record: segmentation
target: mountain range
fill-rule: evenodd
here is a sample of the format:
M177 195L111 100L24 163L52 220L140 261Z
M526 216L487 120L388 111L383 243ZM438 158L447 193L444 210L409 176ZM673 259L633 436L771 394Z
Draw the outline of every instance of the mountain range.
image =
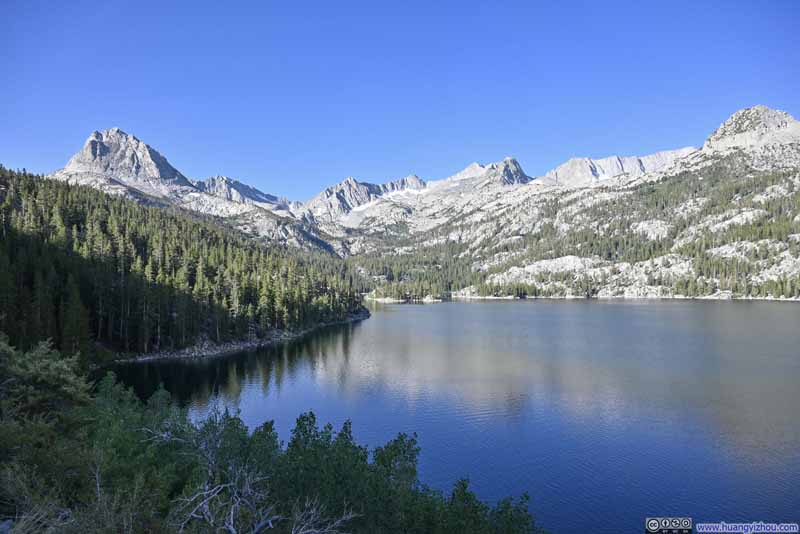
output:
M681 294L680 284L692 279L708 292L736 294L742 284L788 283L800 277L797 243L800 235L800 210L797 191L800 184L800 123L788 114L761 105L737 111L708 137L701 148L688 147L637 157L573 158L541 176L528 176L513 157L485 165L474 163L446 179L426 181L413 175L379 184L360 182L351 176L304 202L281 199L223 175L193 181L174 168L162 154L134 136L116 128L92 133L79 152L49 178L88 186L143 202L175 207L211 217L261 239L304 248L323 249L358 262L360 258L372 258L362 269L379 283L428 280L430 292L470 296L489 293L506 294L512 286L534 287L541 296L580 296L587 283L598 296L673 296ZM735 259L747 275L733 284L698 267L701 258ZM434 270L442 270L445 260L413 262L413 256L453 256L467 273L435 285ZM761 230L776 225L783 229L775 235Z

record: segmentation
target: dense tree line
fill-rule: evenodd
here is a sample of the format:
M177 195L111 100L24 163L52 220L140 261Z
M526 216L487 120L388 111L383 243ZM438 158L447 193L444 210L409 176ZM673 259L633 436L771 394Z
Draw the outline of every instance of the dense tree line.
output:
M429 295L438 298L449 298L450 292L480 282L483 278L482 274L473 271L470 263L463 254L466 247L459 243L445 241L436 245L420 247L398 255L392 249L355 257L349 260L350 264L369 273L377 296L409 300L419 300ZM406 247L411 248L409 244L401 242L392 245L393 249Z
M161 206L151 206L0 167L0 330L7 332L13 344L25 350L48 338L64 353L81 353L82 365L101 360L105 352L147 352L188 346L204 335L215 341L264 336L274 329L297 329L323 322L341 319L360 307L361 278L340 259L321 253L313 254L267 246L206 219Z
M337 433L329 426L320 427L312 413L300 415L288 443L280 443L271 421L250 432L236 415L214 412L202 422L194 423L159 389L146 404L108 375L92 393L80 373L77 357L63 357L44 342L24 353L9 346L4 335L0 335L0 466L0 524L10 519L15 533L147 533L170 532L213 533L403 533L506 534L539 532L527 507L527 497L501 500L492 507L478 500L465 481L459 481L447 495L427 488L417 480L417 459L420 451L414 436L401 434L384 446L369 450L355 441L349 421Z

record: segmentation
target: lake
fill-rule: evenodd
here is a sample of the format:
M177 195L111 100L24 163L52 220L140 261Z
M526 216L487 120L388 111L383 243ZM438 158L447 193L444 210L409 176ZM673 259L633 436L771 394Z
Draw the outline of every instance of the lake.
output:
M696 521L738 520L797 521L800 513L800 306L791 303L664 301L546 301L540 300L376 306L370 319L357 324L329 328L283 346L204 361L164 361L121 366L116 371L144 397L161 382L199 418L215 405L236 409L251 428L273 418L283 440L287 440L297 414L313 409L319 420L338 427L349 417L358 441L371 446L382 444L400 432L417 432L421 449L419 479L437 489L448 490L458 478L467 477L480 498L491 500L528 491L537 521L551 532L643 532L645 516L691 516Z

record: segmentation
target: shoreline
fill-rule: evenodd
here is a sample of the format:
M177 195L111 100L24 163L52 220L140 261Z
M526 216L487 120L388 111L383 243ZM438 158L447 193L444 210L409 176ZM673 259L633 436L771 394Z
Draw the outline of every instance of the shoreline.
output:
M159 360L176 360L217 358L240 352L253 350L295 340L315 331L331 326L356 323L367 319L372 315L367 307L362 306L361 310L351 313L344 319L317 324L298 331L277 330L271 331L269 335L263 338L236 340L216 343L206 340L181 349L151 353L132 353L126 357L119 353L108 364L140 363ZM669 296L604 296L600 297L566 296L536 296L518 297L511 295L503 296L453 295L448 299L422 300L412 300L367 298L366 301L387 304L425 304L445 302L500 300L504 301L519 300L586 300L615 301L626 300L637 301L672 300L726 301L755 301L800 303L800 298L782 297L771 297L733 296L729 294L716 294L707 296L689 297L681 295Z
M326 327L359 322L369 318L371 314L367 308L362 306L360 310L350 313L345 319L320 323L298 331L278 330L271 331L268 336L262 338L228 341L220 343L216 343L206 340L181 349L151 353L133 353L126 357L117 357L109 363L114 364L139 363L160 360L180 360L217 358L240 352L258 349L298 339L312 332Z
M682 295L668 296L626 296L622 295L614 296L594 296L590 297L578 296L529 296L525 297L505 296L496 297L494 296L487 296L483 297L479 296L460 296L451 298L455 301L484 300L583 300L616 301L624 300L637 301L674 300L705 301L755 301L778 302L787 302L796 303L800 302L800 298L790 297L762 297L719 295L711 295L691 297Z
M386 297L381 297L379 298L366 298L365 300L368 302L382 304L433 304L447 302L454 299L428 298L428 297L420 299L401 299Z
M725 293L691 297L683 295L676 295L628 296L622 295L596 296L588 297L576 295L552 296L533 296L519 297L512 295L495 296L491 295L484 296L474 295L453 295L448 299L439 302L448 302L480 300L580 300L617 301L621 300L638 301L671 300L725 301L756 301L800 303L800 297L769 297L735 296ZM395 299L392 304L415 304L423 301L403 300Z

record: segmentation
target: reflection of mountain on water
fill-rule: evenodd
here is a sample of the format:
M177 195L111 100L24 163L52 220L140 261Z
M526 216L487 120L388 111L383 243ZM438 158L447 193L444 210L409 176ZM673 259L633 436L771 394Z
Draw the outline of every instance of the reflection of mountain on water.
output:
M800 424L792 413L800 401L797 323L800 313L795 307L754 303L536 303L445 304L429 307L389 308L363 323L328 328L291 343L226 358L183 362L154 362L124 368L122 377L146 397L160 381L183 402L202 413L211 401L238 408L246 397L248 407L281 402L282 388L313 387L342 402L352 399L375 406L402 406L406 410L423 410L433 419L448 413L477 426L494 420L523 421L542 413L559 414L576 424L607 432L659 428L667 424L685 436L695 431L716 436L719 447L752 463L777 464L800 451Z

